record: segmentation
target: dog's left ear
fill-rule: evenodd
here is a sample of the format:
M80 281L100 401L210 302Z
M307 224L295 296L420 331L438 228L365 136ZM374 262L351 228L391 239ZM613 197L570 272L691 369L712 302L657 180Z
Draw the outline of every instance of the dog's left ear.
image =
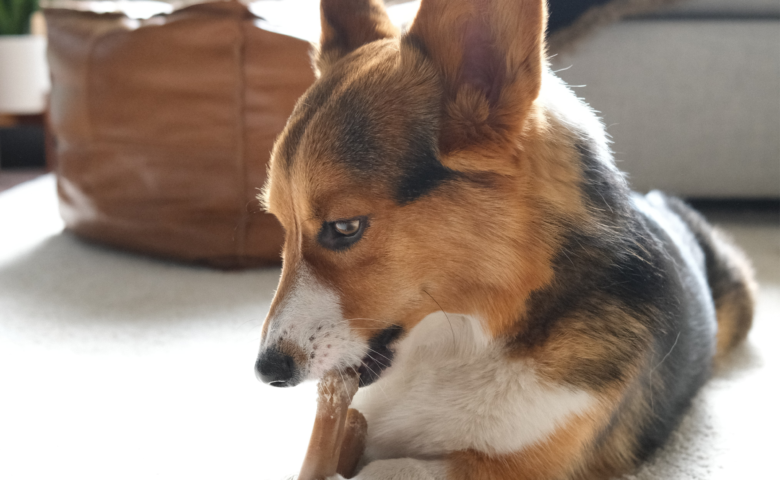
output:
M448 166L455 169L501 170L500 159L506 159L506 149L514 147L541 89L542 77L546 65L544 37L547 17L546 0L422 0L421 7L408 33L402 42L402 48L418 50L436 66L444 88L443 113L439 143L441 153L448 156ZM476 149L480 151L479 157L468 153ZM477 166L473 160L481 157L483 162ZM494 153L492 162L490 152Z
M315 65L319 72L323 72L332 64L344 56L362 46L373 41L399 36L399 31L391 22L384 7L382 0L321 0L321 18L322 30L319 49L315 56Z

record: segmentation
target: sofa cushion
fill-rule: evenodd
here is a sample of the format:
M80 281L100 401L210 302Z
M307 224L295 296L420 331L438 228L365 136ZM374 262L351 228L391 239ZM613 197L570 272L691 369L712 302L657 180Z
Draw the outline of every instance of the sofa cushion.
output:
M562 53L551 60L559 76L575 87L575 92L601 113L614 142L613 148L619 167L629 173L633 186L641 190L660 188L682 195L700 197L780 197L780 35L780 21L651 21L625 21L605 28L577 45L573 52Z

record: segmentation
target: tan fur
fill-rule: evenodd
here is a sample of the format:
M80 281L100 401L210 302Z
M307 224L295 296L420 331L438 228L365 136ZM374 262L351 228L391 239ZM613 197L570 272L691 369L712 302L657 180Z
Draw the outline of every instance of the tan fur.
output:
M321 18L322 30L319 50L316 60L315 65L319 73L327 69L329 65L363 45L378 40L397 37L399 33L397 28L389 21L382 0L323 0L321 4Z
M544 2L497 0L477 2L448 2L444 0L432 0L424 2L408 34L421 40L445 80L445 106L446 116L439 147L444 154L462 151L443 162L452 168L468 170L479 169L510 173L505 164L507 158L514 157L517 139L541 87L541 75L545 64L543 34L546 24L546 10ZM500 94L493 104L471 85L464 81L463 57L467 55L465 40L474 22L491 25L492 38L486 39L495 49L493 53L498 60L498 81L502 82ZM468 160L478 155L481 160L478 164Z
M751 301L751 297L745 290L733 290L719 299L717 307L718 324L717 341L717 351L719 357L725 356L737 345L741 343L746 338L751 326L753 315L753 304Z
M603 410L572 419L562 426L545 441L517 453L508 455L491 455L474 451L462 451L450 455L451 464L448 473L448 479L455 480L530 480L568 478L586 479L605 478L592 476L582 470L577 466L587 463L593 439L609 419L606 415L607 411Z
M716 228L713 232L713 239L721 250L728 253L724 257L724 267L728 272L728 276L731 280L726 290L717 292L715 302L718 324L716 351L716 362L722 361L734 348L745 340L752 326L755 304L755 293L757 288L753 269L747 257L733 244L732 240Z
M557 328L550 334L550 338L545 344L543 348L533 349L524 354L533 358L538 366L540 373L555 381L561 382L565 375L569 376L576 365L586 360L594 360L617 357L617 350L632 349L631 345L588 341L595 334L590 317L583 316L579 318L566 319L565 326ZM645 349L652 339L650 332L624 311L614 308L606 314L612 317L609 325L623 330L621 337L632 338ZM631 365L623 365L632 370L633 376L637 375L648 360L640 355L635 355Z

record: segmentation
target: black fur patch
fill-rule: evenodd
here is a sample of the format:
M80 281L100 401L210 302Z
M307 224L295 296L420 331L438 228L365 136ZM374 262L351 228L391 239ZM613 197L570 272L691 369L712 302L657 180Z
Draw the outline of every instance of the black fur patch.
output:
M582 193L587 206L599 216L614 220L620 215L626 216L630 208L628 198L629 193L620 173L613 170L602 161L597 158L593 148L583 143L577 146L580 157L583 176Z
M361 387L369 385L377 380L383 371L390 366L394 357L394 350L391 349L392 344L401 337L404 332L403 328L398 325L394 325L383 330L369 340L369 349L367 355L363 358L362 363L359 369L360 377L359 384Z
M347 90L333 101L333 108L326 113L333 120L333 135L329 147L340 161L350 168L362 172L375 172L386 168L387 159L376 132L381 126L377 125L371 110L371 102L358 92Z
M705 257L707 278L716 306L720 307L723 301L731 295L736 294L746 299L745 304L749 302L749 293L743 271L735 264L735 260L725 253L718 246L713 227L708 224L704 217L681 200L677 198L665 196L667 206L679 216L691 230L703 251ZM743 312L742 322L750 323L752 319L752 307Z
M444 167L439 159L436 145L438 134L435 123L413 118L406 119L405 131L399 135L398 144L384 145L380 139L381 123L376 121L370 109L372 102L358 93L347 90L335 103L335 108L331 115L339 121L333 140L338 158L356 172L366 181L387 181L397 203L402 205L410 203L427 194L454 176L454 172Z
M553 261L555 276L554 284L532 294L529 300L529 316L526 330L517 338L518 345L527 348L543 345L555 329L572 329L602 344L610 353L594 358L583 358L571 366L569 382L576 386L599 390L605 389L617 382L629 381L628 370L638 360L637 353L646 350L651 339L635 336L636 329L621 323L615 312L622 312L644 324L652 320L660 323L656 326L665 330L666 317L674 312L677 301L662 269L666 259L640 221L625 226L619 234L589 235L569 225L569 232L562 248Z
M414 138L405 157L402 162L402 170L396 181L395 190L396 201L401 205L410 203L435 189L445 182L456 177L456 172L445 167L440 161L432 141L434 138Z
M312 126L315 116L328 119L329 124L323 127L331 132L326 148L363 182L383 182L399 204L408 204L429 193L448 180L454 177L456 173L443 166L438 156L438 103L431 100L430 111L419 118L403 118L404 124L396 142L389 144L383 144L382 118L375 108L376 98L363 93L364 85L356 85L354 89L348 87L334 94L334 90L342 84L340 78L335 71L331 76L321 79L312 88L299 102L296 111L303 111L298 117L294 114L280 151L285 158L289 170L306 129Z
M334 90L342 83L342 78L335 76L331 76L319 80L299 99L291 116L291 123L289 123L286 130L286 134L280 147L280 151L285 161L285 165L289 171L303 135L316 113L322 109L331 97Z
M561 249L553 260L554 280L550 286L531 294L527 304L526 328L510 344L519 352L542 348L555 335L578 334L577 338L592 339L597 355L576 359L566 366L566 381L579 388L598 391L617 385L638 389L638 398L630 401L649 402L653 413L643 418L621 418L626 410L620 409L613 419L613 425L625 421L642 421L636 454L640 458L646 458L665 441L687 407L691 398L708 376L711 347L702 313L695 311L699 305L679 268L683 263L675 244L657 224L634 209L628 189L620 174L601 162L586 145L579 148L583 175L582 196L590 215L579 224L549 216L548 221L558 222L565 233ZM644 372L638 379L636 370Z
M652 412L639 437L639 447L637 454L640 459L646 459L665 442L690 404L692 397L709 377L714 346L714 331L711 324L715 319L706 317L697 298L690 278L691 272L684 271L684 261L675 243L662 228L650 219L645 222L649 232L661 243L668 254L659 269L666 277L666 296L659 298L656 317L647 317L647 326L653 333L654 341L651 367L641 379L650 395L650 408Z

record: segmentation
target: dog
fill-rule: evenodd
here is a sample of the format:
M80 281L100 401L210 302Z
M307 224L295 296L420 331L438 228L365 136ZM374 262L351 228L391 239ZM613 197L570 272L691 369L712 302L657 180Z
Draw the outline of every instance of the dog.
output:
M717 361L747 336L752 321L754 282L749 264L741 251L682 201L659 192L634 195L614 163L600 119L549 70L545 50L545 0L423 0L415 20L403 35L390 22L380 0L321 0L322 37L313 57L318 79L298 103L274 147L261 200L285 228L282 276L263 329L256 369L262 381L285 388L336 369L359 368L361 388L352 403L369 421L367 443L358 480L486 480L610 478L633 470L665 442Z

